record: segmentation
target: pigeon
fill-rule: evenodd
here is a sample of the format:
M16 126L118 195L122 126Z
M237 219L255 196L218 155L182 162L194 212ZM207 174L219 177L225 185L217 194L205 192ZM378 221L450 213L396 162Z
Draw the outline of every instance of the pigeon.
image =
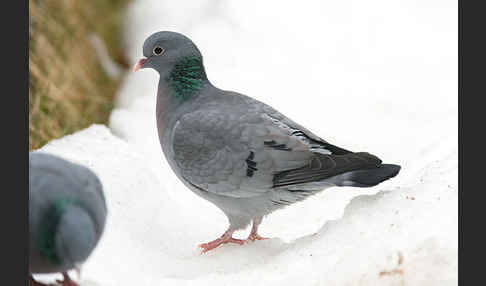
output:
M265 239L258 234L258 227L263 217L276 210L303 200L327 188L336 186L371 187L397 175L401 167L393 164L383 164L378 157L366 152L353 152L329 143L268 105L245 95L217 88L209 81L203 63L201 52L189 38L179 33L167 31L152 33L143 43L143 56L134 67L134 71L147 68L155 69L159 74L156 108L156 118L158 134L162 150L171 168L182 182L197 195L211 202L226 214L230 226L222 236L210 242L199 245L204 253L226 243L243 244L250 241ZM251 232L246 240L232 238L234 231L246 228L252 222Z
M89 256L97 244L104 230L107 212L107 208L102 186L97 176L87 168L67 161L59 157L41 152L29 152L29 276L30 285L46 285L34 280L32 274L47 273L62 273L64 280L58 282L66 286L78 285L68 277L67 271L73 269L79 270L81 265Z

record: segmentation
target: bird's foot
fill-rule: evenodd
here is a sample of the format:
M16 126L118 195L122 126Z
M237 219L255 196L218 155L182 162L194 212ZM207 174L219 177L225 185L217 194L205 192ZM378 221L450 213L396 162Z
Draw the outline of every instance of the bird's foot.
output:
M56 280L59 286L80 286L70 278L67 273L62 273L62 274L64 278L63 280Z
M262 218L260 217L256 217L258 218L253 219L253 225L250 233L246 241L247 242L258 240L264 240L269 238L261 237L258 233L258 227L260 224L262 220Z
M198 246L202 248L202 253L205 253L223 244L229 243L233 243L241 245L245 243L245 240L237 239L231 237L226 239L219 238L210 242L201 244Z
M270 238L262 237L256 233L251 233L248 237L246 241L248 242L250 241L261 240L265 240Z
M237 239L233 238L232 235L233 232L228 230L228 231L224 233L221 237L217 239L207 243L200 244L199 247L202 248L202 253L205 253L223 244L229 243L233 243L241 245L245 243L245 240Z

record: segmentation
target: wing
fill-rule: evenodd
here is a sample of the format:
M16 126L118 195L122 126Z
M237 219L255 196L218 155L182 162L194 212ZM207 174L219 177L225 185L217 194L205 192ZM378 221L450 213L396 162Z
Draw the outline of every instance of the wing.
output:
M262 172L265 168L270 169L268 161L262 160L260 152L264 145L262 138L266 132L261 124L262 120L245 115L240 112L226 112L221 106L217 108L201 108L194 112L188 113L181 117L174 128L172 138L173 142L172 147L175 161L184 179L200 188L210 192L233 197L249 197L263 194L271 188L273 176L268 172Z
M194 111L181 116L174 129L172 137L173 142L172 147L175 161L184 179L202 189L217 194L234 197L250 197L260 195L274 188L296 183L301 183L324 178L347 169L349 159L341 160L335 159L335 156L348 156L353 153L328 143L267 105L245 96L234 93L224 95L224 100L220 99L205 104ZM318 163L329 159L337 164ZM354 168L360 165L353 160Z

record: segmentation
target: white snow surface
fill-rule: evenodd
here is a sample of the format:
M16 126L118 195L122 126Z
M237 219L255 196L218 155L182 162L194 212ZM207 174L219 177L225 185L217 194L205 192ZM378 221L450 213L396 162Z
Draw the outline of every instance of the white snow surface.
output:
M187 1L138 0L132 3L127 12L125 42L126 52L133 63L142 56L143 40L155 31L168 30L181 32L193 39L203 54L208 78L218 87L243 93L267 103L330 142L348 149L373 153L387 163L401 164L402 170L398 176L372 188L331 188L305 201L275 212L264 219L259 233L272 239L242 245L225 245L202 255L196 245L214 239L223 233L228 225L225 215L213 205L192 193L176 178L162 154L158 140L155 119L155 104L158 76L155 71L147 69L126 75L108 126L96 125L49 143L41 150L89 167L98 174L104 186L109 212L105 232L98 246L83 266L80 286L186 285L457 285L458 234L457 39L457 2L449 0L299 1ZM246 237L249 230L236 233L236 237Z

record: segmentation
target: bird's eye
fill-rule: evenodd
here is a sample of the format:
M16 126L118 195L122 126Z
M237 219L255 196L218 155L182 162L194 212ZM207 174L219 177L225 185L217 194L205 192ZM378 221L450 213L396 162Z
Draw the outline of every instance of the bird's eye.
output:
M157 56L162 54L164 51L165 50L161 47L159 46L155 46L157 47L154 47L153 52L153 54Z

